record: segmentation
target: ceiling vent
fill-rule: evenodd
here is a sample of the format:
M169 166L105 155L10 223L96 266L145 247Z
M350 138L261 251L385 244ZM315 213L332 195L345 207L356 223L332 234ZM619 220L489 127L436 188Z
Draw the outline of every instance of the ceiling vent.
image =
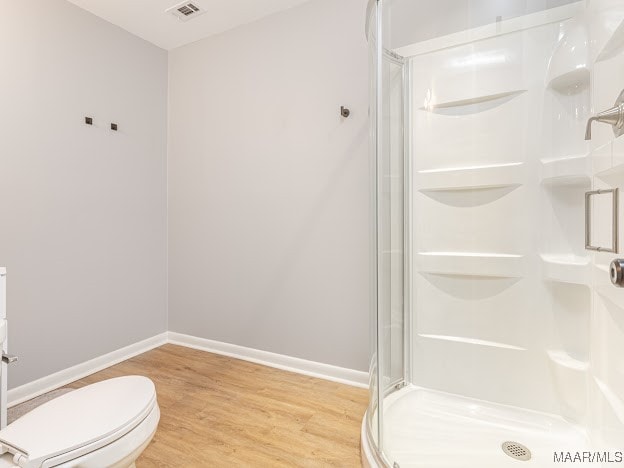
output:
M176 5L166 10L167 13L170 13L175 16L181 21L187 21L198 16L206 12L195 2L190 2L186 1Z

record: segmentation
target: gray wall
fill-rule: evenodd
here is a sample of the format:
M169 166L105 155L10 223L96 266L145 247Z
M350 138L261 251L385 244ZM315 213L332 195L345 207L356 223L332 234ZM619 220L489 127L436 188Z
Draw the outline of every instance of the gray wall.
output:
M11 350L21 358L11 369L9 386L14 387L165 331L167 327L166 306L166 143L167 53L62 0L3 1L0 17L0 251L0 264L8 268L8 310ZM90 128L83 124L84 115L94 116L96 125ZM107 127L112 120L118 123L121 131L113 133Z
M169 159L169 329L173 331L360 370L367 370L369 310L369 199L367 49L364 33L365 0L316 0L248 25L171 51L169 59L170 94ZM352 117L343 121L338 110L344 104L352 109Z

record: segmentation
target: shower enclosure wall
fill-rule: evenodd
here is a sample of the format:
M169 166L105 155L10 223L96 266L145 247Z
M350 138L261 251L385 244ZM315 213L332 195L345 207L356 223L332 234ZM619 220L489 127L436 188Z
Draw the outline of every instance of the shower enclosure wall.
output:
M370 0L367 25L371 68L371 147L375 169L374 296L370 404L361 430L364 466L467 467L561 466L562 457L591 455L572 466L608 466L624 452L624 290L612 285L610 267L624 241L618 222L623 212L619 189L624 181L624 105L591 125L591 139L585 140L589 118L612 107L624 88L624 0L534 1Z

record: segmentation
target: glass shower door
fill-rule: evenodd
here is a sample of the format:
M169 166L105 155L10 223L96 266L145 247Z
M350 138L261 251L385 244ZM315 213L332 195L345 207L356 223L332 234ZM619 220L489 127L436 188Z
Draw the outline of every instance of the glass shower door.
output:
M618 266L624 266L622 251L624 244L623 226L624 202L622 198L624 189L624 1L593 0L587 4L585 15L579 18L578 25L586 31L588 45L586 53L591 74L592 115L612 111L611 119L601 119L588 123L587 134L590 143L588 174L592 183L585 196L586 208L586 243L590 259L592 303L589 332L589 344L586 400L589 407L587 425L594 446L603 449L620 450L624 439L624 367L622 359L624 355L624 290L618 282Z

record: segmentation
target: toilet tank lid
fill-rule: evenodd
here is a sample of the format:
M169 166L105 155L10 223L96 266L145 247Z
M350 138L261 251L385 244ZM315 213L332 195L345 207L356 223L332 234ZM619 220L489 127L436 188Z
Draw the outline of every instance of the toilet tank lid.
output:
M26 463L20 462L20 466L40 466L47 459L65 453L69 453L87 447L92 451L121 437L138 425L149 413L156 403L156 395L154 383L149 378L138 376L125 376L99 382L70 392L43 404L20 418L0 431L0 443L7 447L11 453L23 455L28 461Z

